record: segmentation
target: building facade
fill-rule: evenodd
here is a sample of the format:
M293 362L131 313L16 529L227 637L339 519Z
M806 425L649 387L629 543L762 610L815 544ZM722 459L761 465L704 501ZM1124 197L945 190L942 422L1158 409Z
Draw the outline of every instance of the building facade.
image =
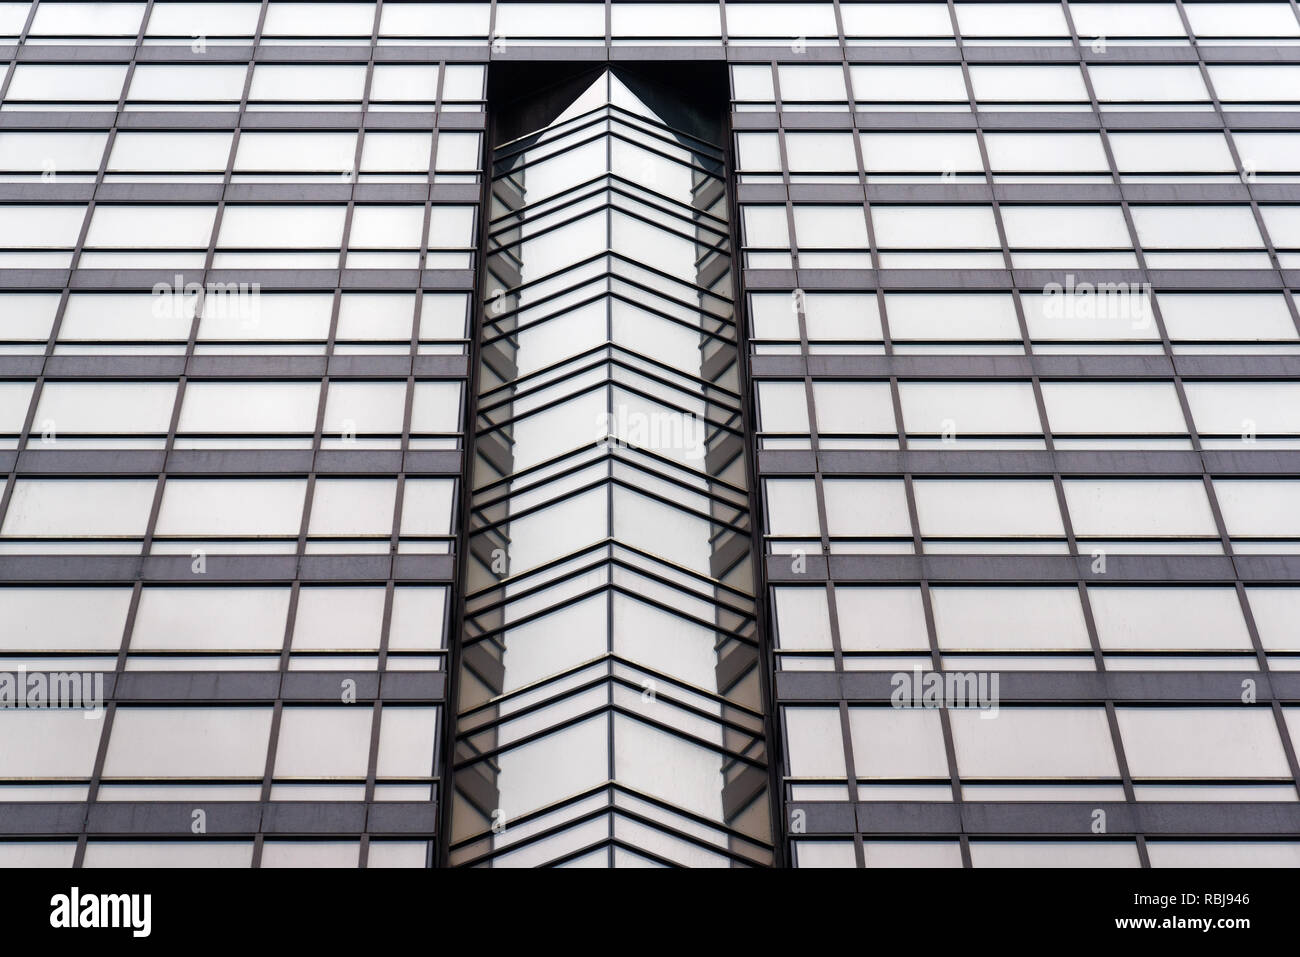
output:
M1300 866L1300 10L1295 2L425 2L38 2L0 5L0 866L628 867Z

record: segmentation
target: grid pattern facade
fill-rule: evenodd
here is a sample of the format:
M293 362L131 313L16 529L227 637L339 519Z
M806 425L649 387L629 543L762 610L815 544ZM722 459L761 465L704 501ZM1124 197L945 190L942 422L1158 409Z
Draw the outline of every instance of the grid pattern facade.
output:
M749 491L762 551L753 640L767 658L776 862L792 866L1300 864L1300 198L1300 8L1289 2L534 3L56 2L0 4L0 671L102 673L107 713L0 708L2 863L398 866L447 864L440 785L451 765L448 664L463 638L463 542L483 323L488 77L497 64L717 62L729 75L728 184L742 320ZM899 677L937 672L997 677L997 710L894 707Z

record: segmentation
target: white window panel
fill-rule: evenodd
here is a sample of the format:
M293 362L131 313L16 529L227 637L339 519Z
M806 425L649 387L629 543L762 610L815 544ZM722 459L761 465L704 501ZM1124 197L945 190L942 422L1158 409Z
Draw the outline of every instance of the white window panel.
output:
M855 65L849 67L855 100L859 103L876 101L883 102L966 102L968 98L961 68L956 65Z
M1099 135L1095 133L987 133L984 140L993 172L1045 173L1060 172L1110 172L1110 167Z
M408 249L418 249L422 239L424 219L424 206L374 206L364 205L355 207L348 242L351 249L399 248ZM444 223L435 215L435 220L440 226Z
M363 144L361 167L362 172L397 172L428 173L432 148L432 136L428 133L377 133L367 132ZM445 134L439 138L439 147L441 151Z
M1110 133L1109 138L1119 171L1125 172L1165 173L1172 172L1235 172L1236 168L1223 133Z
M1187 431L1176 390L1171 382L1048 381L1042 383L1042 392L1050 426L1053 434L1181 434Z
M1154 312L1146 295L1132 285L1127 291L1122 289L1101 294L1059 291L1048 294L1024 294L1021 298L1030 337L1035 340L1151 340L1159 338L1159 331L1154 319Z
M404 486L403 509L400 532L404 536L442 536L450 533L453 520L453 495L456 482L450 479L407 479Z
M376 652L380 643L385 595L384 587L333 587L311 586L300 589L294 624L293 650L344 650Z
M200 341L223 340L257 340L324 341L328 333L333 298L331 294L312 294L258 293L229 308L216 309L206 308L199 327L198 337Z
M132 591L131 587L6 587L0 591L0 603L7 609L3 647L5 651L106 651L116 653L120 646Z
M1243 536L1276 538L1300 536L1300 481L1280 479L1215 479L1214 487L1227 531L1230 536Z
M977 840L970 843L972 866L976 868L1045 868L1049 867L1086 868L1141 867L1134 842L1105 841L1098 843L1083 843L1076 841L1012 841L1002 842Z
M838 33L831 3L727 3L727 30L730 37L783 37L834 36Z
M731 69L731 73L734 98L739 101L749 101L772 102L775 98L771 67L766 65L733 65Z
M1089 2L1071 4L1071 13L1080 38L1092 38L1183 37L1185 33L1176 3L1171 2Z
M1008 244L1013 248L1130 248L1131 241L1121 209L1117 206L1005 206L1001 208Z
M976 651L1091 650L1078 590L1072 587L977 587L935 586L930 593L938 641L944 652Z
M63 479L17 480L0 535L16 538L75 537L139 537L143 535L154 495L156 479Z
M303 479L170 479L166 485L159 513L157 531L160 536L297 536L301 522L306 483Z
M1041 2L1017 3L977 3L963 2L954 5L962 37L1068 37L1070 33L1060 4Z
M283 710L277 747L274 773L276 778L365 778L367 768L373 709L360 706L309 707L287 706Z
M858 778L933 778L948 779L950 774L944 743L939 708L850 707L848 713L855 772Z
M22 432L34 387L34 383L29 381L0 381L0 433L5 434L16 435ZM34 423L34 430L42 431L40 425L42 419L38 416Z
M861 138L865 167L868 172L892 173L947 172L983 172L984 166L979 151L977 137L972 133L863 133Z
M1251 643L1235 589L1228 587L1090 587L1088 593L1101 645L1106 650L1199 650L1234 649L1250 651Z
M720 37L720 14L718 5L710 3L634 3L612 5L612 35L619 38L648 37Z
M437 65L377 64L374 69L371 87L371 102L432 102L436 99L439 73ZM394 9L400 10L408 4L386 6L384 13L386 19Z
M406 390L406 382L375 382L335 380L329 386L323 429L326 434L399 434L402 430Z
M161 205L153 206L121 206L99 205L95 211L86 240L86 247L107 248L137 248L160 249L177 248L206 249L211 239L216 212L216 206Z
M980 711L971 709L952 709L950 715L959 772L965 778L1076 778L1119 777L1119 772L1104 709L1100 707L1002 707L994 719L983 720Z
M398 586L394 589L388 646L390 651L431 651L445 648L444 629L448 589L444 587Z
M767 432L809 434L808 411L804 383L800 382L781 382L766 381L758 383L759 412L762 431Z
M772 589L776 626L776 638L778 646L783 649L812 650L832 650L832 644L829 614L825 589L821 587L776 587Z
M1296 627L1300 619L1300 587L1249 587L1246 592L1262 645L1268 651L1300 651L1300 627Z
M353 868L358 867L359 851L359 841L332 841L324 842L284 841L268 840L264 844L259 866L263 868Z
M382 713L377 754L376 774L380 778L426 778L434 774L434 747L439 721L439 709L428 707L386 706Z
M158 315L159 298L149 294L74 294L69 297L59 334L60 341L131 340L185 340L189 332L197 297L169 298L169 302L177 307Z
M0 36L11 37L18 37L21 33L26 22L31 5L31 2L5 2L0 4Z
M178 433L262 433L309 434L314 431L320 387L316 382L215 381L190 381L187 386L178 426Z
M1300 249L1300 206L1286 206L1266 205L1260 207L1268 231L1274 246L1280 249Z
M431 36L438 37L471 36L486 37L489 29L490 4L480 3L398 3L385 6L382 13L380 35L385 36Z
M1001 247L991 206L875 206L871 210L878 245L882 248L915 248L924 249L947 248L961 249L965 248L984 249Z
M1296 339L1297 331L1283 294L1202 293L1160 293L1157 297L1168 334L1172 340L1215 340Z
M341 243L346 207L342 205L330 206L235 206L225 207L218 244L221 248L240 248L337 249Z
M263 36L322 37L370 37L375 18L375 4L371 2L290 3L274 2L268 5L266 19L263 29Z
M513 38L540 37L605 37L605 10L601 4L583 3L544 3L498 2L496 28L498 35Z
M1263 244L1250 207L1242 205L1220 206L1139 206L1130 207L1139 241L1145 249L1232 249L1261 248Z
M958 436L987 433L1026 433L1041 434L1042 430L1031 384L1027 382L923 382L910 380L898 383L905 430L913 434L954 434Z
M1127 65L1089 66L1090 75L1098 102L1151 102L1160 101L1183 102L1208 100L1208 96L1198 68L1191 65Z
M131 652L171 650L209 651L278 651L283 647L290 594L289 587L147 587L142 588L131 640Z
M1293 172L1300 169L1300 133L1284 132L1234 132L1233 136L1245 171L1264 172Z
M273 709L269 707L168 707L164 708L118 707L115 717L104 766L104 776L110 778L262 778Z
M768 516L768 531L774 536L814 536L820 534L814 484L812 480L802 479L764 479L764 487Z
M461 395L462 387L459 382L439 382L424 381L415 383L413 399L411 432L420 434L457 432L461 426Z
M90 778L103 725L103 720L88 720L84 711L77 709L32 709L5 707L0 712L0 771L5 778Z
M810 340L834 340L838 339L859 340L878 340L881 336L879 309L875 296L865 294L824 293L805 293L802 298L807 333ZM791 297L783 297L792 316L796 305Z
M778 66L777 73L783 102L845 102L847 98L842 67L838 66L782 64ZM731 7L727 6L730 19Z
M893 434L897 432L889 384L885 382L860 382L816 381L813 386L818 432L824 434L844 433L865 434Z
M363 92L366 69L364 65L337 64L323 65L260 64L255 67L250 92L250 101L349 101L360 101Z
M835 593L842 649L847 652L860 651L929 651L929 641L920 589L914 586L884 587L880 586L860 587L837 585Z
M109 172L159 172L164 173L223 172L227 165L232 138L232 133L184 132L119 132L116 137L107 167Z
M1048 480L1016 480L982 479L959 480L919 479L914 484L921 533L928 537L1010 537L1033 536L1064 537L1064 530L1053 484Z
M840 4L845 33L849 37L950 37L954 34L947 4L931 2L899 3L869 3L848 2Z
M799 246L804 249L829 248L844 248L865 249L869 246L864 207L858 206L794 205L794 218L796 235Z
M31 36L136 36L146 5L142 3L102 2L73 2L69 3L46 3L38 5L31 31Z
M1206 434L1241 435L1274 434L1300 434L1300 382L1250 381L1246 382L1190 381L1184 383L1189 405L1199 432Z
M1088 94L1078 67L1074 65L976 65L969 68L972 86L978 101L1062 102L1088 101Z
M1180 842L1170 841L1149 841L1147 845L1151 867L1214 868L1251 867L1300 868L1300 841L1253 841L1241 842L1219 841Z
M6 101L34 101L49 100L97 102L114 102L118 100L127 69L125 64L21 64L15 67L6 96Z
M482 65L460 64L451 64L446 67L442 95L444 101L474 101L483 99L485 69Z
M1300 36L1300 26L1290 5L1284 2L1205 3L1195 2L1184 5L1192 31L1199 37L1263 37L1272 36L1289 37Z
M155 2L150 15L146 35L152 37L159 36L189 38L197 37L252 36L255 32L261 4L252 2Z
M1135 778L1188 778L1291 777L1272 713L1267 707L1238 707L1175 708L1171 707L1116 707L1116 713L1130 771Z
M75 245L85 214L85 207L77 205L44 206L38 205L0 206L0 248L31 248L35 249L70 248Z
M406 340L411 339L415 300L412 294L354 293L343 293L340 298L340 305L337 335L338 340L369 340L373 341Z
M887 293L885 297L891 336L895 340L922 339L926 340L1019 339L1020 335L1014 303L1008 294L927 293Z
M774 132L762 132L758 133L738 133L736 137L737 141L737 168L743 172L765 171L780 171L782 167L778 135Z
M0 171L45 172L56 173L94 172L98 170L107 138L107 133L89 132L0 132Z
M912 532L903 481L894 479L828 479L823 483L829 535L836 537L912 537Z
M166 434L169 428L177 386L172 382L90 382L50 381L43 386L32 429L44 433L79 433Z
M88 868L108 867L223 868L247 868L251 866L253 847L252 842L206 840L202 841L143 842L139 841L90 841L87 845L83 865Z
M852 133L786 133L786 148L790 171L795 173L804 172L857 172L857 162Z
M744 241L746 246L768 248L781 248L789 246L788 224L784 207L752 204L742 207L742 219L744 230Z
M4 322L0 326L0 340L29 341L44 341L48 339L61 297L59 293L8 293L0 295L0 315L4 315Z
M391 535L393 523L396 486L396 479L318 479L313 494L309 534L315 536L360 536Z
M136 101L199 102L204 101L237 102L241 99L248 69L243 65L198 65L143 64L136 66L127 100Z
M429 249L469 248L474 245L475 208L471 206L451 206L435 205L432 210L428 238Z
M353 170L356 145L356 133L320 133L242 132L234 166L234 171L323 171L340 173Z
M1098 480L1066 479L1063 485L1075 532L1081 537L1218 536L1203 484L1198 480L1141 480L1107 479Z
M790 775L794 777L827 778L845 778L846 770L839 709L830 707L787 707L782 710L787 741L787 759Z

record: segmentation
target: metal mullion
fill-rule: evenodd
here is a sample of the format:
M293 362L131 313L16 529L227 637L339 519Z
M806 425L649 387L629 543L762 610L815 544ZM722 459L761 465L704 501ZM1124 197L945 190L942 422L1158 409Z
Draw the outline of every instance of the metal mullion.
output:
M54 351L70 294L73 276L78 266L96 206L96 198L103 183L107 165L153 6L153 0L147 0L97 172L94 188L84 216L42 362L42 367L35 384L26 420L17 447L20 451L26 448L49 361ZM97 800L117 707L116 690L123 673L143 577L143 565L160 504L163 475L156 480L150 514L137 556L136 577L115 665L114 699L107 704L87 791L80 830L77 836L72 866L79 869L84 865L90 812ZM18 454L0 506L0 523L4 517L15 486ZM169 433L174 435L179 409L179 387L177 403L174 407ZM25 31L29 31L38 5L32 2Z

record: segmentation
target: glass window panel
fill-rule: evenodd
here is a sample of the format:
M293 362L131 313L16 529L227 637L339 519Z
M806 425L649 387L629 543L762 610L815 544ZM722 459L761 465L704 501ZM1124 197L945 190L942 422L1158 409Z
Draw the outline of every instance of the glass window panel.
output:
M855 537L898 536L911 538L912 532L903 482L895 479L856 479L852 480L828 479L823 483L829 533L832 537Z
M1278 2L1212 3L1190 2L1183 5L1193 33L1200 37L1277 36L1291 37L1300 36L1300 25L1290 4Z
M113 206L101 205L96 208L86 240L87 247L114 248L208 248L217 207L176 205L156 206Z
M727 32L731 37L758 37L799 38L813 36L836 36L837 32L833 6L829 3L727 3Z
M258 64L254 70L250 93L250 101L356 101L361 99L365 80L366 67L362 65L338 64L326 65Z
M1140 243L1147 249L1165 248L1186 249L1190 248L1221 249L1260 248L1263 243L1250 208L1246 206L1222 206L1212 207L1202 206L1132 206L1131 210Z
M842 171L857 172L857 161L851 133L786 133L786 148L790 172L837 172Z
M1076 534L1082 536L1218 536L1203 484L1198 480L1067 479L1062 483Z
M970 845L972 866L978 868L1016 867L1044 868L1051 867L1086 868L1140 867L1140 860L1133 842L1105 841L1099 843L1072 841L1016 841L1012 842L972 841Z
M994 172L1039 173L1068 172L1110 172L1110 168L1100 136L1095 133L988 133L984 137L991 167Z
M1174 340L1295 339L1297 333L1284 296L1275 294L1208 293L1171 293L1161 292L1157 298L1168 334ZM1198 417L1197 407L1193 406L1193 416ZM1188 383L1189 387L1202 385L1198 383Z
M1048 381L1042 383L1042 393L1051 430L1055 434L1155 434L1186 433L1186 426L1173 382Z
M225 207L218 243L221 248L269 249L274 248L309 249L337 249L341 243L346 206L246 206L235 205Z
M262 4L251 2L154 2L145 35L190 38L194 37L253 36Z
M1300 603L1300 588L1284 587L1249 587L1247 593L1252 613L1263 647L1270 651L1300 651Z
M0 773L5 778L90 778L103 725L103 720L89 720L86 712L80 709L35 709L6 707L0 709L0 752L4 757Z
M133 101L198 102L208 101L238 102L242 97L248 68L242 65L202 65L142 64L137 66L132 78L128 99Z
M960 31L964 37L1065 37L1070 35L1061 6L1055 3L1035 2L1013 3L979 3L964 2L954 4Z
M1300 841L1246 841L1242 842L1224 841L1152 841L1147 844L1151 867L1207 868L1256 867L1300 868Z
M252 866L253 842L207 841L127 842L93 840L88 842L83 866L90 868L106 867L111 868L136 867L175 868L246 868Z
M306 482L300 479L172 479L167 482L159 512L157 532L160 536L297 536L301 522Z
M209 133L203 132L126 132L117 133L107 167L109 172L154 172L167 173L220 172L226 169L233 134L226 132Z
M711 3L631 3L612 5L612 32L614 37L716 37L720 35L720 22L719 7Z
M52 101L117 102L128 68L123 64L20 64L14 68L6 95L6 101Z
M375 4L367 2L331 2L327 3L273 2L268 5L263 36L315 36L336 37L340 36L367 37L371 34L375 16Z
M965 778L1118 778L1119 772L1104 708L1099 707L1001 707L995 720L982 720L982 711L970 709L954 709L949 711L959 772Z
M11 538L86 537L139 537L143 535L154 495L155 479L20 479L16 482L0 535Z
M116 651L120 646L131 595L130 587L7 587L0 590L0 603L6 610L5 632L0 637L0 649L7 651L53 651L76 650Z
M309 534L315 536L378 535L388 536L392 531L396 490L396 479L317 479L312 501Z
M871 211L876 233L876 241L881 248L905 248L924 249L947 248L997 248L1001 245L991 207L981 206L882 206L876 205Z
M949 778L949 768L945 750L939 708L851 707L848 712L855 772L858 778Z
M892 650L929 651L929 643L920 589L913 586L886 587L882 586L858 587L840 585L834 590L842 649L846 652Z
M969 68L972 86L977 99L983 101L1037 101L1066 102L1087 101L1089 97L1078 67L1071 65L974 65Z
M961 67L956 65L855 65L850 66L855 101L860 104L868 102L966 102L968 98Z
M64 205L60 206L0 206L0 247L19 249L24 248L70 248L75 245L85 214L85 206Z
M32 428L44 434L84 433L167 434L177 386L170 382L89 382L53 381L44 384Z
M48 2L38 5L31 31L32 36L132 36L137 35L146 4L126 2Z
M951 37L953 30L947 4L930 2L888 3L863 3L853 2L840 4L845 33L849 37Z
M1022 480L976 479L956 480L923 479L914 483L918 514L922 534L928 537L965 536L1041 536L1064 537L1064 531L1053 483L1047 480Z
M777 69L782 102L844 102L847 98L843 70L839 66L781 64ZM728 32L732 35L729 17ZM728 13L733 9L729 4ZM801 32L799 36L807 35Z
M803 382L779 382L766 381L758 383L759 410L761 429L766 432L809 434L808 408L805 388Z
M983 172L984 167L975 133L863 133L861 138L865 167L868 172L905 173L936 172L940 173Z
M1228 534L1232 536L1245 536L1275 538L1300 536L1300 481L1281 479L1215 479L1214 488Z
M1109 139L1120 172L1235 172L1236 168L1223 133L1110 133Z
M378 778L419 778L434 775L434 748L439 719L439 709L403 706L386 706L382 713L376 771Z
M353 169L356 144L356 133L305 133L257 132L242 132L234 166L234 171L325 171L334 172L349 171Z
M289 587L175 587L147 586L142 589L131 641L132 652L163 650L228 651L278 651L283 647L290 594Z
M313 433L320 387L314 382L233 381L194 381L187 385L178 426L178 433Z
M1081 38L1162 37L1180 37L1186 35L1174 2L1116 2L1094 3L1071 2L1070 9L1077 30Z
M283 709L275 760L275 778L365 778L367 768L373 709L364 705L315 707L287 706Z
M273 709L268 707L150 707L118 706L104 764L104 776L110 778L204 779L215 778L262 778Z
M935 586L930 592L938 640L943 651L1022 651L1067 649L1089 651L1091 647L1077 589L1072 587L973 587Z
M764 486L768 515L767 526L770 534L778 536L799 536L818 535L820 529L813 481L806 479L764 479Z
M794 219L798 243L801 248L850 248L865 249L869 246L864 209L857 206L830 206L794 205Z
M777 587L772 590L774 600L778 647L784 649L817 650L831 650L832 645L829 614L825 589L817 587Z
M1135 778L1180 778L1291 777L1272 713L1268 707L1238 707L1116 707L1116 714L1130 770Z
M453 497L455 482L449 479L407 479L405 483L401 528L402 536L441 536L449 534L452 526Z
M844 778L846 774L844 751L839 709L820 707L790 707L782 709L788 746L787 759L790 775L796 777Z
M108 134L95 132L11 132L0 134L0 171L39 172L49 174L87 172L94 172L98 170Z
M1098 102L1187 102L1208 100L1208 95L1197 67L1192 65L1106 65L1090 66L1089 71Z
M1253 381L1249 382L1205 381L1189 381L1184 384L1189 406L1200 434L1235 435L1251 438L1260 435L1282 434L1293 435L1300 434L1300 382Z
M1088 593L1101 645L1105 650L1184 650L1233 648L1249 651L1251 644L1235 589L1200 587L1147 587L1137 588L1089 587Z
M374 68L371 89L371 102L420 102L433 103L437 95L439 69L437 65L377 64ZM387 6L383 12L386 19L394 9L400 10L409 4L398 4Z
M912 434L939 434L955 436L990 433L1023 433L1040 434L1042 430L1031 384L1026 382L901 381L898 386L905 429Z
M1020 339L1020 333L1013 299L1007 294L923 293L887 293L885 297L891 335L894 340L922 339L929 340L1003 339Z
M844 433L865 434L893 434L897 431L889 384L885 382L855 382L817 381L813 384L818 432L824 434Z
M1130 248L1131 242L1121 208L1117 206L1013 206L1002 205L1001 210L1009 246L1013 248L1049 248L1053 249L1086 248Z
M542 3L498 2L496 27L499 37L603 37L605 33L605 10L602 3Z
M443 587L411 586L399 586L394 589L388 646L390 651L424 651L444 648L444 623L447 589Z

